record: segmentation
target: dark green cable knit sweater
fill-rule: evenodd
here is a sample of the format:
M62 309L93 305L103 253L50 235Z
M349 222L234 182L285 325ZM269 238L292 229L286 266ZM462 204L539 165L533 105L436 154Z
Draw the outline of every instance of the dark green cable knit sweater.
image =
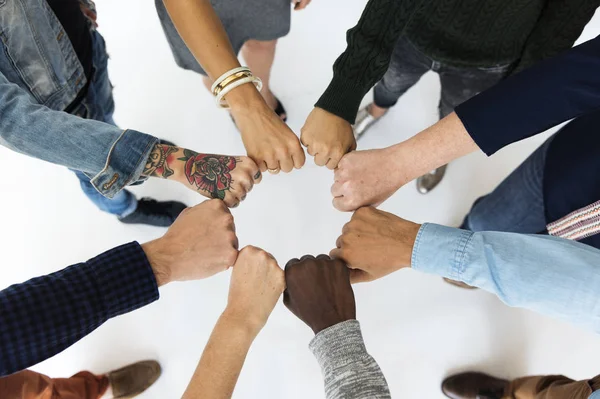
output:
M521 70L538 61L552 56L571 47L600 4L600 0L370 0L356 26L347 32L347 49L336 61L333 67L334 76L330 84L316 105L353 123L362 98L386 72L396 42L403 34L421 51L435 60L456 66L486 67L516 63L513 73Z

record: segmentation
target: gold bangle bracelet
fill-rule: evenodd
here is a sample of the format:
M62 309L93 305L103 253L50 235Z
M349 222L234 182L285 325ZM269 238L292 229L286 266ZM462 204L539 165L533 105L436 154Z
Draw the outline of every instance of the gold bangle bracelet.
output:
M242 72L237 73L230 76L225 79L216 86L213 92L215 96L219 94L226 86L235 81L241 78L248 77L252 76L252 74L246 71L242 71Z

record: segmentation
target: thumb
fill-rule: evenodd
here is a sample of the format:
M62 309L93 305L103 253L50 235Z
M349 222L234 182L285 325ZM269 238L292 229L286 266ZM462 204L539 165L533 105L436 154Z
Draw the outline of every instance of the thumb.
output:
M368 282L372 280L371 276L366 272L362 270L358 269L351 269L349 270L350 274L350 280L351 284L354 284L364 282Z

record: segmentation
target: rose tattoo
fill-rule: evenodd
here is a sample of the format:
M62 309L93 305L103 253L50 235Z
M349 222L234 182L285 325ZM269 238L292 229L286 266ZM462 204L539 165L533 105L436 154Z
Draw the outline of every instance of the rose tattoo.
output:
M186 162L185 167L185 175L188 181L191 185L195 185L199 189L209 192L212 198L224 199L227 191L231 189L232 177L230 173L235 167L238 161L235 157L209 154L199 154L186 149L183 157L178 159Z

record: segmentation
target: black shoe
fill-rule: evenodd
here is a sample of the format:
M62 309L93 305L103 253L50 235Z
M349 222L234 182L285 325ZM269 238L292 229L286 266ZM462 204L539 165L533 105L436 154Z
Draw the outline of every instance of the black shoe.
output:
M510 381L493 377L483 373L473 372L464 373L453 375L445 379L442 384L442 391L448 398L455 399L503 399Z
M125 217L117 219L120 221L127 224L143 224L161 227L169 227L176 219L182 211L186 209L186 205L180 202L173 201L161 202L147 198L143 198L138 201L137 208L133 213Z

